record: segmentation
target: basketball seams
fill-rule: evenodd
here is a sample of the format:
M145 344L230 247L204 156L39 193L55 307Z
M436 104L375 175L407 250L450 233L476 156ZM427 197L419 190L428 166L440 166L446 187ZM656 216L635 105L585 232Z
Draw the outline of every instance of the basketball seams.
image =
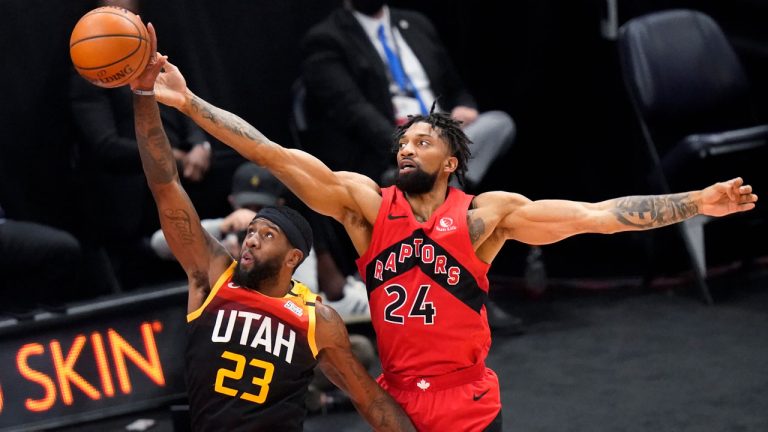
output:
M127 82L139 72L143 71L149 59L149 36L146 28L138 17L129 10L114 6L106 6L91 11L84 15L78 22L75 27L81 26L88 27L89 21L93 21L94 25L98 25L99 20L105 19L112 22L113 27L122 27L120 31L81 37L74 42L70 41L70 51L73 64L77 70L87 74L86 78L98 85L98 80L91 77L89 72L108 69L126 61L133 62L129 59L138 57L138 65L134 65L132 72L121 78L120 82ZM93 41L102 38L116 38L135 39L138 43L132 50L130 47L131 43L127 43L129 51L120 58L101 65L85 67L78 65L75 61L78 45L84 42ZM110 17L100 18L96 15L109 15L121 18L121 20L114 20ZM80 55L88 55L87 52L80 51ZM125 22L126 21L131 24L126 27ZM81 35L72 34L77 38ZM86 33L86 30L78 33ZM110 61L105 57L104 60Z
M140 35L132 34L112 33L114 34L104 34L84 37L71 44L70 47L71 48L82 42L87 41L94 39L109 37L117 37L134 38L138 39L142 41L148 41Z
M148 42L148 36L136 22L128 16L116 12L108 11L92 11L87 14L81 18L78 22L75 27L79 26L81 21L83 21L88 16L102 13L116 16L125 20L133 26L135 33L131 34L125 34L126 36L129 35L133 36ZM111 36L108 34L98 35L88 36L84 38L80 39L74 43L69 46L73 46L82 40L85 40L89 38ZM116 34L116 36L121 36L124 34ZM144 27L146 30L146 26L141 26ZM125 10L127 12L131 12L126 10Z

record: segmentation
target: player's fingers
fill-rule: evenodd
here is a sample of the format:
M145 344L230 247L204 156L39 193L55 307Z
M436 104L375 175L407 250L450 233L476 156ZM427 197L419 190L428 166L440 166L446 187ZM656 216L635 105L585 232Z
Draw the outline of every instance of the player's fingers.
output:
M166 55L166 59L165 68L166 72L174 72L179 69L173 64L173 63L168 60Z
M746 194L751 194L752 190L752 186L750 185L744 185L739 188L739 193L743 195Z
M738 211L742 212L744 211L748 211L753 209L756 207L755 203L746 203L744 204L740 204L738 207Z
M154 27L151 22L146 25L149 34L150 42L150 60L157 58L157 41L156 32Z

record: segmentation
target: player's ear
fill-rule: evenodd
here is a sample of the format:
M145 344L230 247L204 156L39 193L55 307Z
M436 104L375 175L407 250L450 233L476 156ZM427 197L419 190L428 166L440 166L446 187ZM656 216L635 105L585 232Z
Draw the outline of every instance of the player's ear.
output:
M303 252L296 248L292 248L289 252L286 257L285 264L291 268L296 269L302 261L303 257Z
M444 170L448 172L453 172L457 169L458 165L458 160L455 156L451 156L445 161L444 166Z

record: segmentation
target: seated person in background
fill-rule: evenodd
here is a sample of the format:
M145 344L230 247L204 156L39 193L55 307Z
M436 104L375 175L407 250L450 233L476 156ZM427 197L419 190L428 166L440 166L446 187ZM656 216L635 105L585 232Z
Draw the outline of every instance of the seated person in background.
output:
M228 198L233 210L229 215L219 218L201 220L202 227L214 238L221 242L235 259L239 257L241 242L246 230L258 211L265 206L285 205L284 195L287 191L283 184L267 170L250 162L243 162L233 174L231 192ZM295 277L309 287L313 292L317 293L317 263L313 248L300 266L296 270ZM152 235L150 243L153 250L161 259L176 260L161 229L159 229Z
M79 241L68 232L34 222L14 220L6 217L4 210L0 206L0 284L3 288L0 294L4 300L0 306L0 311L23 317L33 309L41 306L56 306L70 299L71 293L77 293L78 274L81 267L81 249Z
M73 72L70 89L71 112L79 130L77 168L81 179L85 205L84 214L91 219L85 223L94 229L94 237L103 244L121 289L130 289L152 281L154 274L165 274L163 262L152 258L149 248L149 237L159 226L153 201L142 172L133 123L130 89L126 86L111 89L99 88ZM164 128L174 149L174 156L187 183L201 183L210 165L211 148L206 134L192 122L169 109L162 109Z
M238 257L242 235L257 211L264 206L285 204L285 196L288 192L284 185L265 169L250 162L245 162L238 167L233 176L231 192L228 198L233 210L227 217L201 220L204 229L225 246L233 256ZM370 315L365 287L359 277L353 276L342 277L326 243L317 244L296 272L296 278L303 281L314 293L320 293L326 304L334 308L346 322L370 321ZM158 229L151 237L150 246L161 259L175 260L162 231ZM327 229L327 218L310 211L306 215L312 222L316 229ZM338 292L329 291L332 287L338 287Z
M346 323L359 322L370 322L370 313L367 291L356 269L353 265L356 257L348 255L353 250L347 236L339 237L337 232L336 221L307 209L305 214L313 226L318 273L317 278L318 287L324 299L324 303L334 308Z

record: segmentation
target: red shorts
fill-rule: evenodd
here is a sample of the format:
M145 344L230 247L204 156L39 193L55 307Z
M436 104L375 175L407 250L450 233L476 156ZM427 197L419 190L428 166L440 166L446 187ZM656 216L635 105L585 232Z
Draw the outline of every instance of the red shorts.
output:
M376 380L403 408L418 431L464 431L469 432L485 430L500 413L501 407L499 383L497 375L483 364L479 364L461 372L437 377L411 378L404 378L383 374Z

